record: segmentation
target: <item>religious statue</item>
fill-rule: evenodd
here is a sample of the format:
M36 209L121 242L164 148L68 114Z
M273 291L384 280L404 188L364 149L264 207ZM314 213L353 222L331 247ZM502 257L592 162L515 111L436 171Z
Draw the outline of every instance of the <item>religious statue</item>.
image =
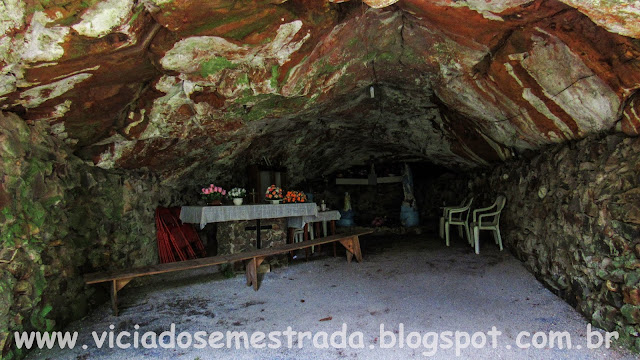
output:
M340 211L341 217L338 221L336 225L344 227L349 227L354 225L353 221L354 215L351 204L351 199L349 193L345 192L344 202L344 206L342 211Z
M403 185L404 199L401 206L401 212L400 216L401 222L404 227L414 227L419 225L419 215L414 194L414 189L412 173L409 165L405 163L404 168L402 182Z
M350 211L352 209L351 204L351 200L350 196L348 192L345 192L344 202L344 206L343 211L346 212Z

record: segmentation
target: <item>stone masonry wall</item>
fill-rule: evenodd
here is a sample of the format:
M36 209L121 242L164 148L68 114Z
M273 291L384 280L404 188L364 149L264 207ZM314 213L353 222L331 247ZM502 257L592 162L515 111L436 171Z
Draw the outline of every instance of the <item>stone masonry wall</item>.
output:
M534 157L520 159L494 168L484 173L480 172L466 176L445 176L429 184L430 189L421 184L421 193L428 198L432 208L423 210L423 214L437 214L442 203L455 204L470 192L476 195L475 207L488 206L499 193L507 195L507 203L501 219L501 230L504 243L538 279L586 316L594 325L610 331L617 330L625 341L640 351L640 236L640 138L630 138L617 135L611 135L601 139L586 139L566 145L549 148ZM494 246L490 236L481 238L481 247ZM439 191L446 187L449 191Z
M85 314L90 299L98 287L84 285L82 274L99 270L139 266L157 263L157 247L155 237L154 209L167 199L168 193L154 176L142 173L134 174L115 173L89 166L66 150L66 146L49 135L49 128L44 124L28 125L15 115L0 113L0 358L20 358L24 353L14 348L12 337L14 331L51 330Z
M320 204L322 200L325 200L327 207L333 210L342 210L344 206L344 199L346 191L350 194L351 204L354 214L354 221L356 225L367 226L371 226L372 221L376 218L386 218L385 226L400 225L400 210L404 196L401 183L379 184L375 186L351 185L337 185L333 182L322 188L314 194L314 202Z
M222 222L217 224L218 228L217 239L218 248L217 255L226 255L251 251L256 249L257 234L256 230L246 230L245 227L256 227L256 221L236 221ZM274 247L286 244L287 230L286 223L286 219L281 218L279 219L265 219L261 220L261 226L271 226L271 229L266 229L261 231L261 248L267 248Z

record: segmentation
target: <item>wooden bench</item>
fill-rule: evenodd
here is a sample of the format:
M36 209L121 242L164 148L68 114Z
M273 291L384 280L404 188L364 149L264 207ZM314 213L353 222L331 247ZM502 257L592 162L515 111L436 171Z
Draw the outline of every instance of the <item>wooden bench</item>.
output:
M92 284L106 282L111 282L111 298L114 315L118 316L117 297L118 291L125 287L131 280L138 277L187 270L241 261L245 261L247 286L253 285L254 290L258 291L257 269L266 257L329 243L340 242L346 249L347 260L349 264L354 256L358 262L362 262L362 257L359 240L359 236L372 233L372 231L361 231L334 235L317 239L275 247L262 249L241 253L211 257L154 265L133 269L85 274L84 278L86 284Z

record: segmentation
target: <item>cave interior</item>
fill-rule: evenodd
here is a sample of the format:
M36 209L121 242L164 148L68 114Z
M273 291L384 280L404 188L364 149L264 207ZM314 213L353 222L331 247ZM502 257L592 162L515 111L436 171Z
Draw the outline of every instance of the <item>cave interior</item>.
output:
M26 355L13 342L13 331L58 330L108 300L107 289L85 284L83 274L137 268L159 264L155 209L207 205L201 196L202 187L246 188L245 204L264 203L264 190L272 183L313 196L311 201L342 213L337 232L365 228L392 239L407 236L444 245L437 233L443 206L457 205L473 195L473 209L490 205L501 194L507 199L499 225L506 253L518 260L539 282L578 311L591 324L607 331L617 330L626 346L640 350L640 77L640 9L635 1L527 0L373 0L353 1L261 0L200 2L183 0L9 0L0 5L0 356L11 358ZM196 228L209 256L234 252L233 245L221 245L223 239L239 237L236 226ZM273 222L262 245L287 236L285 223ZM476 256L455 230L451 240L470 256ZM481 235L481 250L497 251L490 235Z

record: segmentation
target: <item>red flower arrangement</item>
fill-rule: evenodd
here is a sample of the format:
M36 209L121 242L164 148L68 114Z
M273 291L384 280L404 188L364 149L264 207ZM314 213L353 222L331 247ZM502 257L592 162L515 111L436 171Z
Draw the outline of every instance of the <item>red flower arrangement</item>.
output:
M288 191L285 196L283 202L286 203L303 203L307 201L307 198L305 193L301 191Z
M267 190L265 194L265 199L270 200L279 200L283 198L283 190L275 185L271 185Z

